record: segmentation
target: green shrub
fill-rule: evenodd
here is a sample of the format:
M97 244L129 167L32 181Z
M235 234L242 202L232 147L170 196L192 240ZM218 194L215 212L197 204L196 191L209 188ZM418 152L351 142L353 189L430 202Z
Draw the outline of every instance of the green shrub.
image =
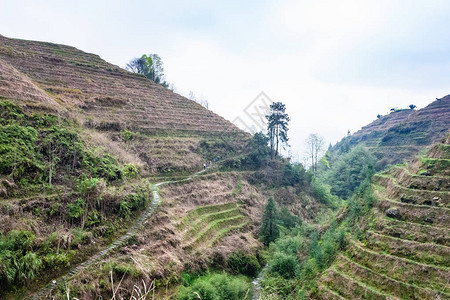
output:
M246 253L242 251L238 251L230 255L228 259L227 264L228 268L235 274L240 274L247 275L251 277L255 277L259 272L261 268L257 258L255 256Z
M204 299L218 300L222 299L233 300L239 300L252 299L252 286L250 282L243 277L233 277L226 274L214 274L212 275L202 276L194 280L187 286L182 287L178 293L177 298L183 300L199 299L206 300Z
M72 243L71 241L72 246L75 246L85 244L89 241L88 234L80 228L73 228L71 232L72 234Z
M57 268L58 266L62 266L66 267L70 265L70 259L71 257L66 253L49 253L44 256L44 263L46 268Z
M37 274L38 271L43 267L43 263L41 258L39 258L37 254L33 252L29 251L31 252L27 252L24 256L19 259L18 267L16 277L20 282L25 282L25 283L35 278Z
M330 207L336 207L336 203L337 201L336 197L331 194L330 189L327 185L323 184L319 179L315 178L313 178L311 182L311 186L314 196L322 203Z
M86 178L88 179L84 179L78 180L77 185L77 189L80 194L84 197L89 197L92 195L97 193L97 191L96 190L100 180L99 178Z
M310 181L310 177L307 174L307 173L302 164L285 163L284 165L283 184L287 185L304 184Z
M131 140L132 139L134 135L133 132L132 132L128 130L125 130L121 132L120 135L123 140L124 141L126 142Z
M336 243L337 241L338 248L339 250L343 250L346 246L347 244L346 237L346 233L345 229L340 229L337 235Z
M139 193L131 193L126 196L124 201L128 203L129 208L134 211L143 209L145 208L147 203L147 199L143 194ZM119 212L120 210L120 203L119 205Z
M8 124L13 123L21 124L25 119L25 116L23 110L18 106L14 104L9 101L0 101L0 125L4 125Z
M280 224L289 229L290 229L294 227L298 224L302 222L301 221L297 216L291 214L287 208L285 207L280 211L279 218Z
M188 286L192 284L193 280L192 276L191 275L187 273L183 273L181 276L181 284L184 286Z
M121 168L119 167L115 158L108 154L103 155L99 157L97 157L91 154L88 158L87 161L90 170L95 176L104 178L111 182L114 181L119 180L123 178L123 173Z
M274 272L286 279L294 278L299 270L299 263L296 256L291 254L286 254L282 252L277 252L272 259L269 264L271 272Z
M270 245L270 249L272 253L281 252L290 255L296 256L299 251L304 248L304 241L303 237L299 234L294 236L288 235L286 235L279 239L274 243Z
M122 218L127 219L130 217L131 213L131 206L129 202L125 200L124 200L120 202L119 201L118 208L118 213Z
M17 125L0 125L0 174L11 175L15 178L19 178L23 176L29 176L38 173L44 168L41 160L42 157L37 146L38 138L38 133L34 128Z
M138 176L140 172L139 167L132 164L128 164L124 166L123 171L123 176L127 178L134 178L138 177Z
M86 227L93 227L101 225L103 222L103 217L98 211L94 209L93 211L89 212L88 217L87 215L86 224L85 222Z
M358 146L353 148L347 153L340 157L326 174L326 181L331 187L331 192L340 197L346 199L350 198L362 182L366 179L376 160L372 154L368 150L361 146Z
M306 279L311 279L317 275L318 269L316 261L314 258L307 259L309 260L304 261L301 267L300 277L302 277Z
M42 260L32 250L33 243L35 238L34 234L28 231L13 230L6 235L0 235L0 283L5 286L17 283L26 283L35 278L36 275L43 266Z
M114 273L119 277L121 277L125 274L129 274L131 276L135 276L136 274L136 273L133 267L130 266L125 264L120 264L114 263L112 268Z
M178 299L185 300L197 299L208 300L216 300L220 299L215 287L209 282L205 281L197 281L199 282L195 282L192 286L181 291L178 296Z
M70 218L77 219L84 215L86 207L86 203L83 199L79 198L73 202L69 204L68 205L68 214Z

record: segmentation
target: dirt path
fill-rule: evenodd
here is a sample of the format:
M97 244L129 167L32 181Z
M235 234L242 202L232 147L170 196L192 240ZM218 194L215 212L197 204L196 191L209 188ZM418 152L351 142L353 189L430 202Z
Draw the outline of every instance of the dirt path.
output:
M68 281L81 270L97 262L113 250L121 246L126 240L139 231L144 222L148 220L153 213L160 200L160 196L158 192L158 187L165 184L175 183L187 181L192 179L205 172L207 170L202 170L194 174L179 180L173 180L160 182L153 185L152 193L153 195L153 201L141 216L128 230L125 234L117 238L113 243L103 250L92 256L87 260L80 264L72 268L66 273L57 278L54 278L52 281L29 297L31 299L38 299L44 297L46 293L47 293L60 284Z

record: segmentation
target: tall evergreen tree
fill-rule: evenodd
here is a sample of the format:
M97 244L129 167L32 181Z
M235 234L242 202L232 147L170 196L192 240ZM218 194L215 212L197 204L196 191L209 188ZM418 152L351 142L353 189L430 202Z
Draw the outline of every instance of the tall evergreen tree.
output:
M274 199L271 196L268 200L263 217L262 222L260 229L260 238L264 245L268 245L279 237L279 230L277 226L278 213Z
M270 114L265 116L268 121L268 134L272 156L272 159L276 158L279 153L280 145L287 145L288 139L287 133L288 129L288 123L290 120L286 110L285 104L281 102L275 102L270 105Z

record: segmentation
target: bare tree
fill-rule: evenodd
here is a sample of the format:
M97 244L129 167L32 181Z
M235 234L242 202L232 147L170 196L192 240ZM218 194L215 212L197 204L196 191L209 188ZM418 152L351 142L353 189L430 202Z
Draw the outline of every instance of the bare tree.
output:
M315 176L317 171L318 160L324 149L324 145L325 145L324 141L322 137L315 133L311 133L306 140L307 148L307 153L308 155L311 159L311 168L313 172Z

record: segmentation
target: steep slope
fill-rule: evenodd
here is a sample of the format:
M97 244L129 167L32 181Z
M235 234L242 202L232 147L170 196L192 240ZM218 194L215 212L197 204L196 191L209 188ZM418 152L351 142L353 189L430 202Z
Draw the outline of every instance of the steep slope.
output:
M339 255L331 267L322 275L320 298L327 299L450 299L450 239L450 193L449 161L450 157L450 135L445 141L432 147L426 156L418 157L408 165L397 165L384 173L375 175L372 188L377 199L372 212L372 216L367 216L360 225L364 233L359 240L352 238L347 251Z
M198 104L158 85L141 76L128 72L106 62L96 55L85 53L72 47L47 43L11 39L0 36L0 286L0 297L22 297L53 279L85 264L107 249L113 250L124 242L123 235L132 230L144 229L142 235L147 237L153 228L131 227L153 208L152 183L163 182L171 178L185 178L203 168L203 163L212 161L214 157L230 157L245 153L249 136L229 122ZM204 237L213 237L217 244L224 238L238 238L242 232L249 236L249 220L244 209L237 206L230 212L226 212L224 218L216 220ZM231 200L224 193L214 198L221 203ZM216 205L215 200L206 197L202 205ZM192 247L204 244L204 239L193 239ZM165 230L165 223L159 223L160 230ZM150 244L158 240L151 236ZM17 291L12 294L4 294L9 291ZM213 216L204 216L210 221ZM191 208L201 204L193 203ZM163 258L156 264L163 264Z
M229 122L198 104L166 89L141 76L126 71L106 62L96 55L86 53L72 47L41 42L26 41L6 38L0 35L0 56L2 60L8 63L19 71L27 76L62 105L69 107L81 107L83 116L95 118L95 123L104 122L108 124L115 123L123 127L149 133L164 132L168 131L181 134L186 133L202 133L206 134L231 131L236 133L240 131ZM17 95L17 99L26 101L28 98ZM5 93L0 96L11 98ZM15 89L14 85L9 89Z
M259 267L257 252L261 246L257 234L264 205L272 195L281 207L309 222L328 206L318 201L310 185L311 178L301 166L294 167L284 160L269 161L267 146L249 142L250 136L227 121L195 103L155 84L147 79L109 64L98 57L68 46L11 39L0 37L0 286L0 298L55 297L60 298L67 293L79 299L111 298L110 280L117 284L122 278L121 296L129 298L135 284L154 282L161 291L167 286L179 284L183 271L195 274L211 267L226 268L229 257L237 253L249 259L256 273ZM218 164L202 172L203 164L218 157Z
M19 72L13 67L4 61L0 59L0 95L6 98L13 99L21 99L28 102L38 104L50 105L56 107L60 106L57 102L40 89L28 78L24 75Z
M217 155L224 155L230 151L241 151L249 135L240 130L236 126L198 104L156 84L142 76L124 70L103 60L97 55L86 53L70 46L39 42L11 39L0 36L0 97L8 99L31 111L40 110L58 112L78 121L85 129L81 137L91 145L114 155L123 163L133 163L142 167L144 171L153 174L168 175L179 172L192 172L200 169L203 163L210 160ZM126 154L120 149L126 149Z
M433 102L424 108L419 110L397 110L392 112L388 115L382 116L368 125L363 127L351 136L345 138L331 149L331 152L338 154L347 152L349 148L359 144L366 146L375 155L378 160L378 164L380 169L385 165L399 163L406 159L410 159L417 154L419 150L437 141L445 136L450 127L450 94Z

